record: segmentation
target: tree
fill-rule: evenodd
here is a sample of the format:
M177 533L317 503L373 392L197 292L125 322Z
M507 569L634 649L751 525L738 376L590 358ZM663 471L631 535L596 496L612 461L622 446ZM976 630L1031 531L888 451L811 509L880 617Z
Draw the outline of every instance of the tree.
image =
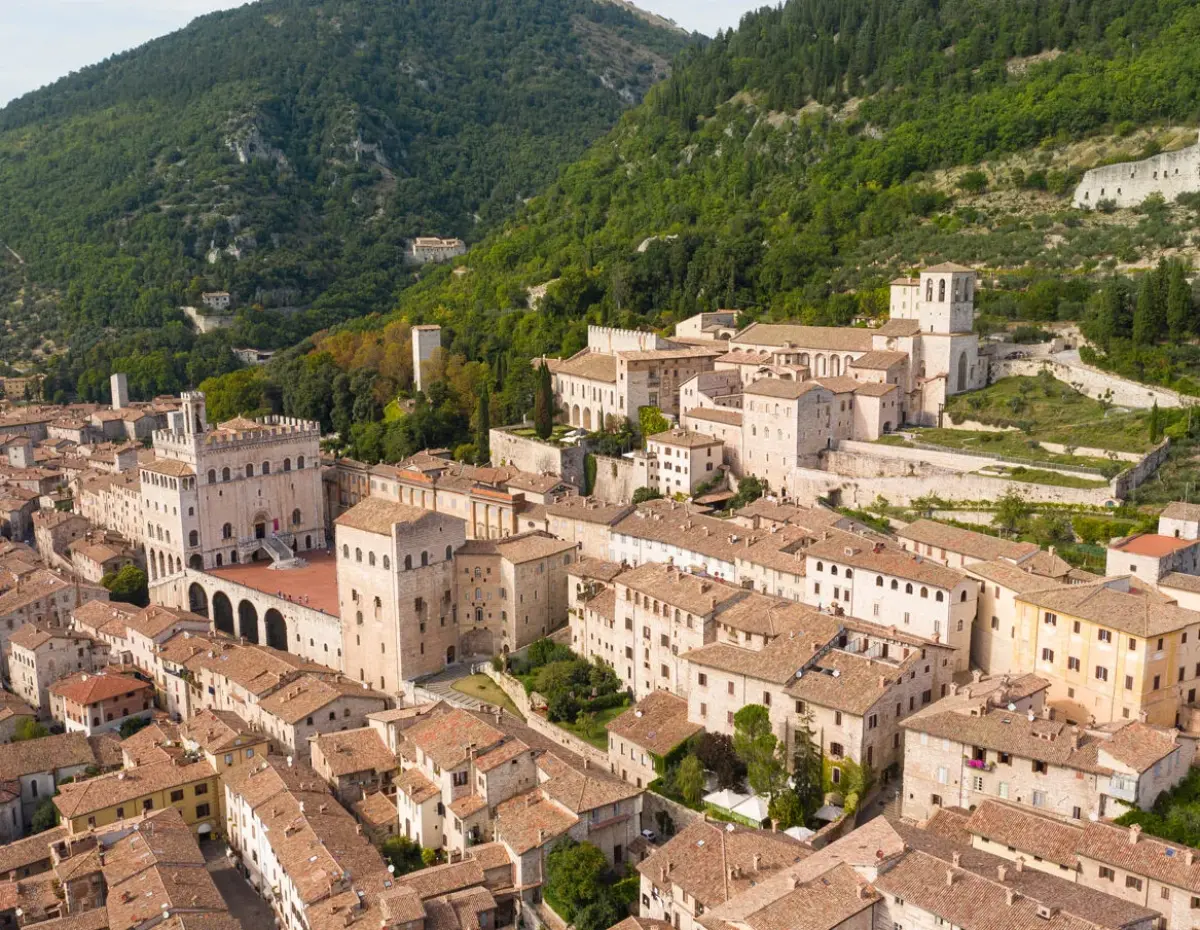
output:
M149 602L148 589L148 580L145 572L131 563L122 567L118 572L106 574L100 583L110 592L111 600L142 606L147 606Z
M807 706L794 732L794 749L791 787L803 811L802 820L807 820L822 806L824 799L823 783L824 773L824 762L822 746L812 727L812 711Z
M549 438L553 432L554 402L551 374L547 365L543 362L538 368L534 404L534 417L535 431L538 437L544 440Z
M1148 273L1143 276L1139 289L1133 317L1132 340L1135 346L1153 346L1161 334L1157 318L1157 296L1155 292L1153 276Z
M691 806L697 806L703 796L705 780L704 766L695 755L688 754L680 763L675 775L675 785L680 795Z
M786 829L796 826L803 826L807 817L807 813L801 800L795 791L790 788L786 788L772 795L769 806L769 814L779 829Z
M596 900L601 884L600 879L608 867L603 853L596 846L585 842L581 843L565 837L546 855L546 894L562 911L560 915L569 921L573 921L577 911Z
M772 795L782 787L786 779L786 767L780 755L778 740L772 732L768 712L764 705L752 704L743 707L734 715L735 730L733 740L734 748L747 766L747 779L752 789L760 795Z
M958 187L965 192L975 194L981 193L987 189L988 185L988 179L986 174L979 170L969 170L960 177L958 183Z
M573 922L576 930L605 930L621 922L628 914L628 908L615 894L611 888L604 887L600 889L594 900L576 910Z
M662 499L662 494L658 489L647 487L640 487L634 490L632 498L632 502L635 506L647 501Z
M147 726L151 721L146 718L137 717L126 720L119 726L119 734L122 739L126 739L132 736Z
M639 410L639 423L641 435L645 438L670 430L670 423L663 415L657 406L641 406Z
M390 836L383 842L381 851L390 864L395 867L395 875L400 876L421 869L426 865L423 859L423 851L420 845L407 837L399 836Z
M1184 266L1181 262L1175 261L1171 263L1168 275L1167 304L1167 325L1170 342L1177 344L1186 337L1191 322L1192 304L1192 294L1186 278Z
M34 717L27 717L20 721L15 728L13 738L13 742L18 742L41 738L49 735L48 729Z
M490 460L490 399L488 391L485 386L479 393L476 415L475 439L476 463L480 465L487 464Z
M586 738L591 738L595 732L597 721L597 716L595 712L584 710L580 710L576 715L575 722L577 727L582 735Z
M695 754L705 768L716 775L719 787L724 788L739 788L745 776L745 765L734 749L732 738L724 734L707 731L701 735L695 746Z
M768 490L768 485L765 480L753 475L748 475L738 480L735 496L729 501L728 508L732 510L746 506L764 495Z
M52 798L48 797L40 801L31 819L30 834L37 834L51 829L59 824L59 814Z
M1155 400L1150 413L1148 423L1148 428L1149 440L1153 443L1157 443L1161 440L1163 432L1163 428L1161 416L1157 400Z
M992 521L994 526L1009 534L1016 534L1024 524L1030 512L1029 504L1014 488L1010 488L997 502L997 508Z

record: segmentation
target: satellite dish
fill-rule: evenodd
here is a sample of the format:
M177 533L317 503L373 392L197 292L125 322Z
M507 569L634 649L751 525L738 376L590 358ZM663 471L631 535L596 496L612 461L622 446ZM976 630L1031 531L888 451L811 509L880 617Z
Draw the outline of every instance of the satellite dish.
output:
M1016 704L1010 701L1007 705L1007 710L1011 712L1016 710L1017 708Z
M734 832L735 827L733 823L731 822L725 826L726 832L730 833Z
M840 670L836 669L835 668L832 672L832 677L835 678L840 678Z

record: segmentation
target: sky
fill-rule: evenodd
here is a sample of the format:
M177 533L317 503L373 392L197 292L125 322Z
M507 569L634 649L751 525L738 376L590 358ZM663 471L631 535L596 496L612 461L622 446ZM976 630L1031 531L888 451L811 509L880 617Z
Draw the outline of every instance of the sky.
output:
M0 107L12 99L78 69L182 27L197 15L241 5L244 0L0 0ZM735 26L744 12L764 4L767 0L638 0L639 6L674 20L685 28L712 35L719 29Z

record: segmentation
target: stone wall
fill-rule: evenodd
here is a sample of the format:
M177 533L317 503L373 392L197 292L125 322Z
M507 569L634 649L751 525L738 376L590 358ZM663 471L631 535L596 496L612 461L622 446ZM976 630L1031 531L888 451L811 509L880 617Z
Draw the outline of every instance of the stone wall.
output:
M824 453L824 466L839 474L869 477L912 474L915 467L931 466L954 472L972 472L991 464L1021 464L1090 480L1100 480L1102 477L1085 470L1032 461L1019 462L989 455L982 451L978 454L952 451L937 451L925 448L909 448L854 441L840 441L837 450Z
M681 832L693 823L704 819L704 813L687 807L648 789L643 795L642 818L642 828L659 832L659 828L657 815L659 811L665 812L671 819L676 833ZM660 842L664 842L665 838L660 838Z
M1161 153L1146 159L1103 166L1087 171L1074 192L1073 204L1080 208L1095 208L1100 201L1112 201L1119 207L1137 206L1152 194L1161 194L1167 201L1172 201L1180 194L1200 190L1200 145L1194 145L1177 151Z
M633 493L638 487L635 467L633 461L625 458L595 455L596 467L595 485L591 491L591 495L601 500L618 503L629 503L632 499Z
M555 475L570 483L582 492L584 488L584 463L586 452L584 445L560 446L535 438L517 435L508 428L490 429L489 438L492 462L497 465L509 464L529 473Z
M530 701L521 682L512 676L495 670L487 663L482 669L487 676L496 682L517 707L525 718L526 725L545 737L582 757L586 763L599 766L606 770L611 770L607 754L589 743L555 725L532 709Z
M1027 359L1029 360L995 361L991 367L991 381L1017 375L1036 376L1044 369L1049 369L1054 377L1090 397L1098 398L1110 390L1112 403L1117 406L1149 410L1157 400L1159 407L1179 407L1200 403L1200 398L1187 396L1163 387L1142 384L1082 364L1068 365L1053 359Z
M1114 478L1111 485L1114 496L1123 498L1153 475L1166 459L1170 448L1170 439L1165 439L1149 453L1135 464L1123 471Z

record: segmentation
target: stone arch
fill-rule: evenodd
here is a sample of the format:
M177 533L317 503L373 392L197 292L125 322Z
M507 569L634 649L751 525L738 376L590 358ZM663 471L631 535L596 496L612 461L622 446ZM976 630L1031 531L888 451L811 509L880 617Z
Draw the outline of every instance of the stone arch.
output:
M223 592L218 591L212 597L212 617L215 629L219 632L235 636L235 630L233 610L229 597Z
M570 420L572 426L579 426L580 420L580 410L578 404L572 406Z
M447 647L446 654L446 664L451 665L455 663L456 659L456 651L455 646L451 645Z
M828 362L826 356L822 355L816 356L816 361L819 377L826 377L828 374Z
M270 647L287 652L288 634L287 624L281 613L276 608L269 608L264 615L264 622L266 638L266 644Z
M959 392L965 391L967 386L967 356L965 351L959 355L957 366L957 385L956 390Z
M591 409L584 406L582 414L582 428L590 431L592 426L592 418Z
M830 375L836 377L841 375L841 361L840 357L833 355L830 360Z
M253 604L247 600L242 600L238 607L238 633L249 642L257 644L260 640L259 633L258 614Z
M197 554L194 554L189 557L189 563L188 561L189 568L196 570L203 570L203 559L201 555Z
M201 584L193 582L189 587L189 610L202 616L208 617L209 613L209 606L207 593Z

